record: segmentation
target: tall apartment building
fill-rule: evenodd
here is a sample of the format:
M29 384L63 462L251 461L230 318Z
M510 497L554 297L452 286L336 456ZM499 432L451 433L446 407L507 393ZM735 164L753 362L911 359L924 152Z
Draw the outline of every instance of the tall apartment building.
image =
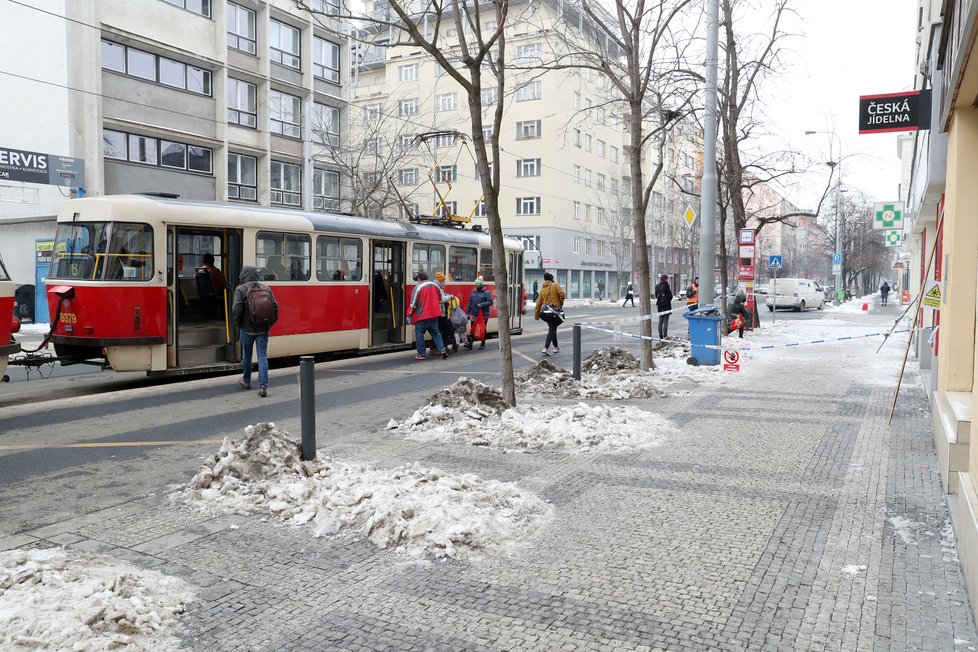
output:
M41 0L28 6L0 0L5 35L0 47L8 71L17 72L5 110L3 147L75 157L85 161L85 195L149 192L168 193L191 199L219 200L302 209L334 209L339 205L340 171L322 162L312 163L314 148L339 144L345 106L343 95L349 66L346 26L300 12L287 0ZM54 213L64 194L36 184L5 182L0 183L0 250L18 283L33 279L34 238L54 236ZM46 44L46 57L24 57L40 43ZM329 0L316 0L309 5L321 9Z
M608 79L587 70L542 70L539 65L552 60L561 47L546 27L566 18L566 6L548 3L511 5L506 45L508 93L498 98L493 77L486 75L482 98L489 126L496 102L505 102L504 119L499 136L501 185L500 216L505 234L522 240L528 253L525 281L529 289L549 269L571 297L595 297L601 288L608 297L630 280L633 253L629 194L628 135ZM428 215L441 211L473 216L475 223L486 224L475 162L465 141L471 139L467 98L462 88L424 51L408 45L392 46L398 35L379 29L363 34L363 42L356 44L351 87L351 145L363 192L381 196L389 212L399 206L399 194L412 212ZM447 51L458 38L453 22L440 27ZM381 1L370 6L374 14L387 15L388 7ZM493 18L482 26L487 32L496 28ZM384 195L389 184L398 192ZM663 189L672 182L663 177ZM524 14L532 10L532 21Z

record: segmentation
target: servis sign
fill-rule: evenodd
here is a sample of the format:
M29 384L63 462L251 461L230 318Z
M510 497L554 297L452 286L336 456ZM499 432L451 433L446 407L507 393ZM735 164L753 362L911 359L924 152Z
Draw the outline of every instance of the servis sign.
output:
M930 115L931 91L928 89L915 91L865 96L860 96L859 125L859 134L925 130L930 128Z

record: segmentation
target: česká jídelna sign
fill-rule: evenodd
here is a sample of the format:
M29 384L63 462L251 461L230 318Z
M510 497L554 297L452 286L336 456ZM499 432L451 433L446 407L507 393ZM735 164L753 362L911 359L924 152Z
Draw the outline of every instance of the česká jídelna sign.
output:
M85 187L84 160L75 158L0 147L0 181L11 181L55 185L72 188Z
M863 134L925 130L930 128L931 89L885 94L861 96L859 111L859 133Z

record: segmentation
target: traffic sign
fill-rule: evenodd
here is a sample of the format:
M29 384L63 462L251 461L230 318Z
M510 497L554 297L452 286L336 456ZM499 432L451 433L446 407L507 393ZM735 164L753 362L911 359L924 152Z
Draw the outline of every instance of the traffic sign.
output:
M769 269L783 269L783 259L782 255L769 255Z
M923 305L940 310L942 298L942 290L940 281L933 280L929 280L926 285L923 300Z
M842 261L842 254L839 252L835 252L833 255L832 264L835 265L841 265Z
M691 206L687 205L686 209L683 214L683 218L690 227L698 216Z
M743 245L749 245L755 243L756 230L749 228L742 228L739 232L739 243Z
M723 352L723 356L725 363L723 366L725 371L738 372L740 368L739 363L739 353L736 351L728 350Z

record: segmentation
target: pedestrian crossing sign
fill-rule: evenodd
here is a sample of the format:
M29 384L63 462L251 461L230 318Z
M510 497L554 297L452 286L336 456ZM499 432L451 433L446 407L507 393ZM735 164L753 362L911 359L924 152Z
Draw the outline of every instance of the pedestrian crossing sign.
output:
M783 265L783 259L782 255L769 255L769 269L782 269Z

